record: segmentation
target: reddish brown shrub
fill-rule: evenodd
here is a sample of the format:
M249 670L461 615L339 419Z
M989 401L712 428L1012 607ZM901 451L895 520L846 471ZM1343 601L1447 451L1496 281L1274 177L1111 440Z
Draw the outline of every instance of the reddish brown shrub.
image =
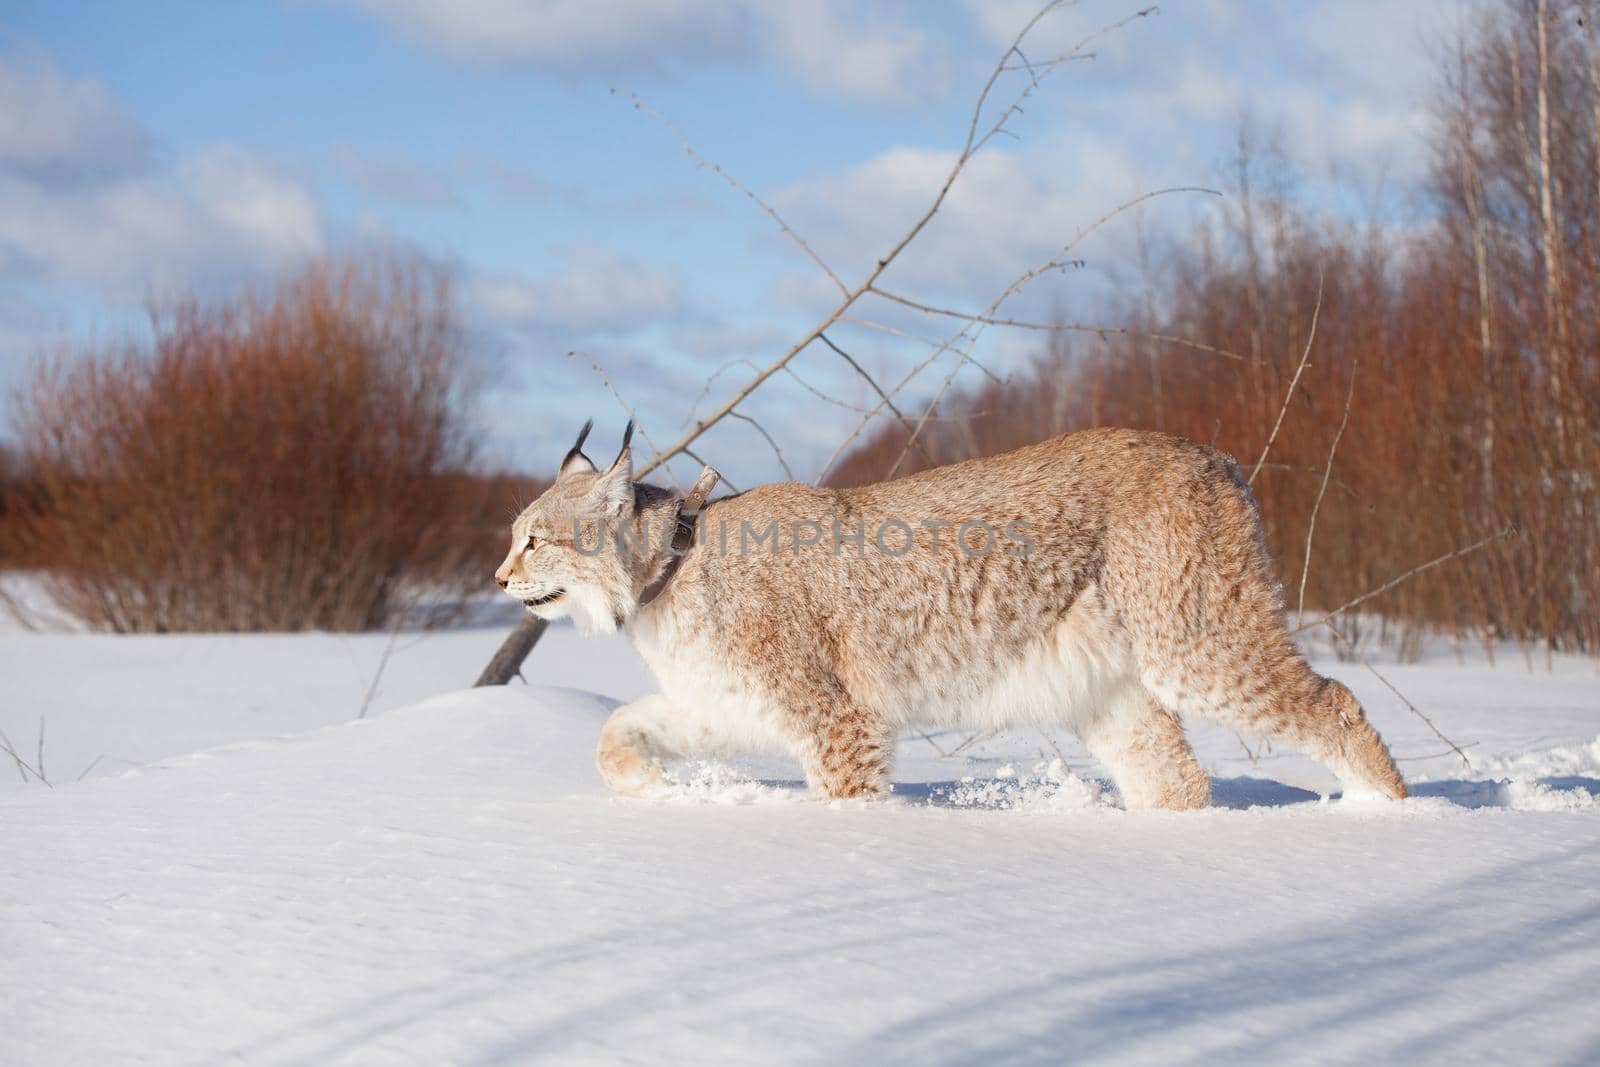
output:
M50 588L61 605L95 626L119 631L357 629L379 627L418 596L446 600L484 585L498 555L505 482L466 476L475 449L467 413L468 371L447 277L417 262L317 263L277 289L214 308L191 303L155 317L150 345L78 354L46 365L21 399L18 421L24 456L42 494L43 507L22 519L27 551L48 567Z

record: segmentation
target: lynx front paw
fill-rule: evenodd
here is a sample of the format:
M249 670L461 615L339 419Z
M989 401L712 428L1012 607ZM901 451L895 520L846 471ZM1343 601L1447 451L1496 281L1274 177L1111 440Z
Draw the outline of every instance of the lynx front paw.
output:
M602 731L597 752L597 766L602 778L610 789L620 794L630 796L647 796L659 791L663 785L663 775L659 759L642 753L639 744L641 739L634 733L608 723Z

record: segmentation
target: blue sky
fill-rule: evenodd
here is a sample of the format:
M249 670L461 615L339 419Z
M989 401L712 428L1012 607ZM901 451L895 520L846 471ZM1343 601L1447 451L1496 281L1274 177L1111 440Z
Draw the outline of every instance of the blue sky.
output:
M143 303L189 290L216 297L291 269L305 257L393 243L450 264L482 353L491 458L510 466L548 467L587 414L614 438L624 417L589 362L601 363L655 441L677 437L709 373L731 360L769 361L831 305L829 282L743 197L686 158L669 132L627 103L634 91L679 126L698 149L779 208L848 282L858 278L936 189L988 67L1037 5L1019 0L903 2L712 0L457 0L303 0L124 4L15 0L0 13L0 384L15 385L37 353L76 339L110 340L141 329ZM1095 59L1062 67L1031 100L1006 137L973 164L946 209L887 281L917 297L975 309L1108 207L1156 187L1218 184L1241 115L1248 114L1284 148L1312 201L1330 213L1405 225L1423 171L1432 45L1468 11L1470 0L1179 0L1097 42ZM1096 315L1110 278L1136 276L1136 234L1165 231L1225 206L1174 196L1105 228L1083 245L1084 270L1045 278L1006 306L1017 316ZM794 380L774 379L751 406L783 445L794 474L808 478L858 418L848 407L817 402ZM782 475L770 450L749 425L716 429L700 451L743 483ZM1085 0L1042 23L1030 56L1050 55L1138 6ZM847 325L835 333L872 371L894 379L924 351L881 332ZM870 396L833 354L818 349L795 364L805 380L858 407ZM1026 360L1040 339L990 334L978 355L1002 373ZM943 336L946 325L864 308L895 327ZM948 368L937 364L911 385L908 396L929 396ZM714 383L708 403L734 389L748 372L736 364Z

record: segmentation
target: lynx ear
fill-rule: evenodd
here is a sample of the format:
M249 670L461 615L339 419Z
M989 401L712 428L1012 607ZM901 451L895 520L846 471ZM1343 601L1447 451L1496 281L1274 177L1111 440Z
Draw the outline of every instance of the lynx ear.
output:
M631 440L634 429L634 422L630 420L624 432L622 448L612 464L596 482L593 492L600 500L603 507L612 514L619 514L631 508L634 502L633 471L631 457Z
M631 440L634 432L635 424L634 420L630 419L626 426L623 437L622 445L618 455L611 466L610 470L616 470L619 466L626 465L631 476Z
M595 472L595 465L580 451L593 426L593 420L589 419L583 426L574 445L566 455L559 468L558 477L578 472Z

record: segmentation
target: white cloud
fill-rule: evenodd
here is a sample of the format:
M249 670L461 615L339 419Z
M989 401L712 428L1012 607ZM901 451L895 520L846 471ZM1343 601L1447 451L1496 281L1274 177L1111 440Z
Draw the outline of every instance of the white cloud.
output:
M910 5L881 6L837 0L594 0L582 4L561 0L462 0L448 5L422 0L341 0L386 21L417 43L464 61L485 64L530 63L565 75L609 75L640 70L676 70L704 63L775 62L810 89L824 95L898 103L909 102L938 81L943 69L925 34L909 23Z
M146 151L148 139L131 115L95 81L68 79L39 53L15 55L0 55L0 165L56 175L125 168L139 161Z
M1104 213L1148 188L1140 168L1112 145L1086 138L1071 158L1044 151L1028 154L992 148L973 158L932 221L885 274L884 286L918 298L957 296L965 305L983 306L1022 273L1047 261ZM899 146L845 171L810 178L780 191L774 198L785 215L837 268L854 278L901 237L931 202L955 158L955 152ZM1104 248L1103 235L1095 233L1073 251L1073 257L1087 257Z
M147 157L148 136L98 83L69 81L41 58L0 58L0 273L62 283L119 303L251 277L287 266L325 247L323 220L315 200L301 184L258 156L230 145L212 145L161 167Z
M494 319L517 328L572 337L578 335L620 335L660 321L674 319L683 313L683 282L677 274L661 266L622 256L613 250L593 244L580 244L563 250L564 268L534 279L503 275L482 275L471 284L476 304Z
M231 146L215 146L183 159L169 172L117 176L93 183L62 187L0 172L0 244L11 246L40 272L60 281L88 286L118 302L253 275L287 265L324 249L322 222L315 202L301 186L259 158Z

